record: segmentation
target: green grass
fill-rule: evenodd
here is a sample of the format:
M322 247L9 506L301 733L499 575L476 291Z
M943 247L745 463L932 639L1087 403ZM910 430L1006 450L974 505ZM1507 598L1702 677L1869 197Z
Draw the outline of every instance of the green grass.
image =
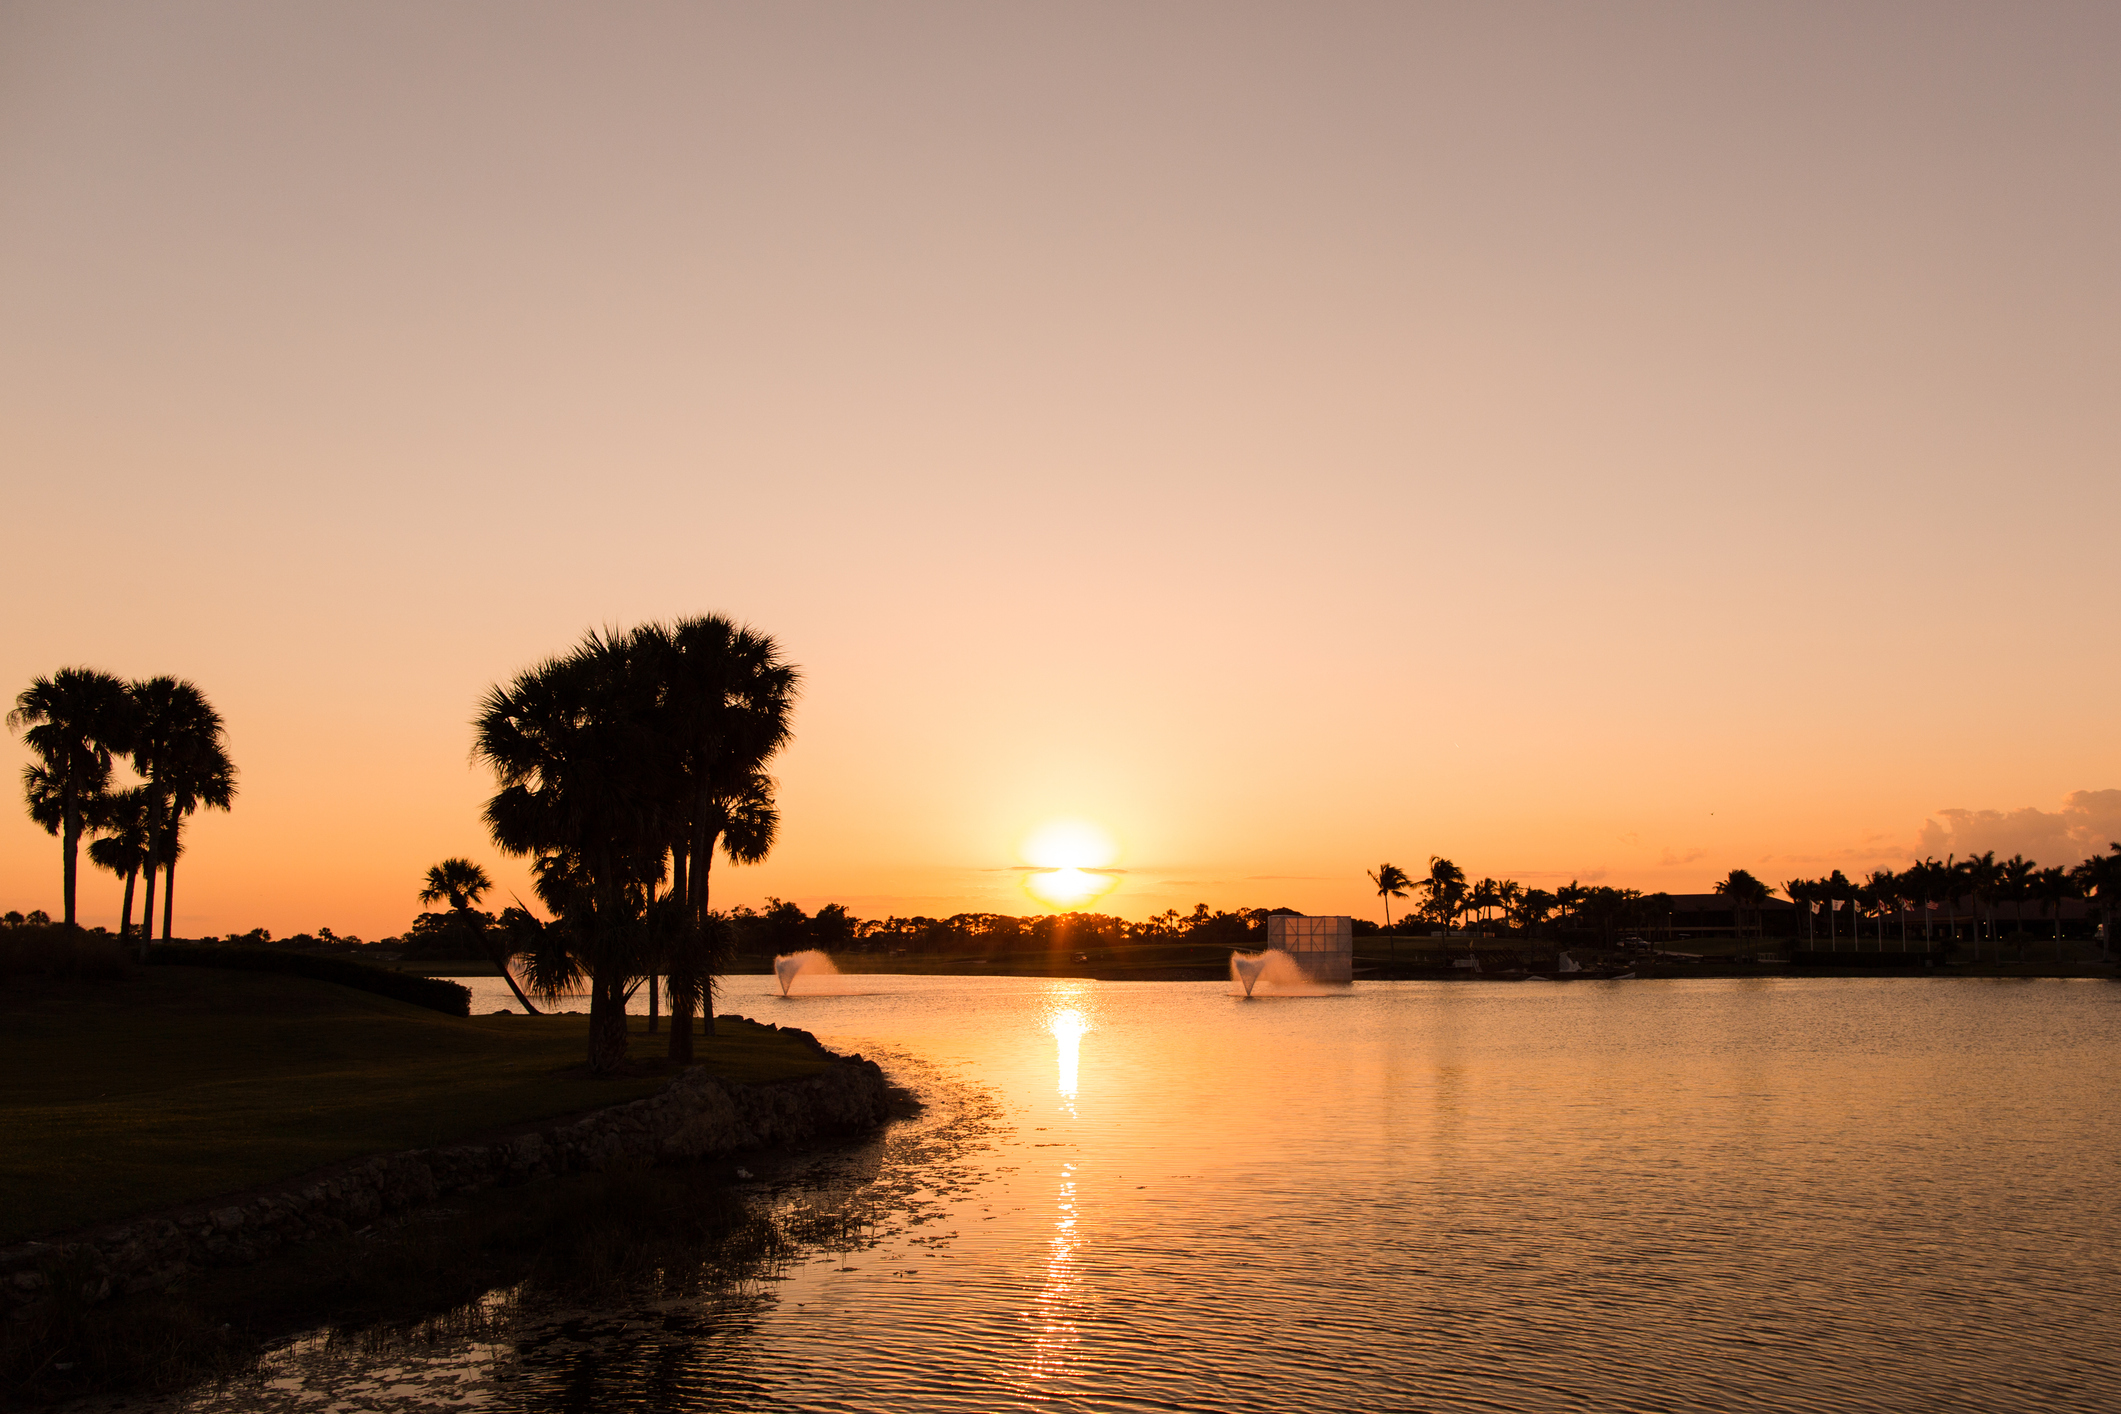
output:
M580 1073L587 1042L587 1016L454 1018L341 986L282 976L177 967L135 968L116 982L15 981L0 1002L0 1243L120 1219L271 1182L364 1154L435 1145L646 1095L666 1082L661 1074L599 1081ZM715 1041L698 1040L698 1058L712 1073L741 1082L814 1074L828 1063L801 1042L752 1023L722 1023ZM660 1058L665 1037L641 1035L644 1019L634 1018L636 1056Z

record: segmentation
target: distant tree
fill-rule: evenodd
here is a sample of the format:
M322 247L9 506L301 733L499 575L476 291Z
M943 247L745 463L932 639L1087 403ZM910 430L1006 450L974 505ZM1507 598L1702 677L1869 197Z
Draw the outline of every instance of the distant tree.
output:
M2015 932L2020 960L2025 958L2024 925L2024 905L2032 896L2034 880L2040 870L2036 863L2019 853L1997 865L1996 898L2013 904L2016 925Z
M810 921L810 928L815 946L829 950L846 948L852 941L860 921L850 914L844 905L829 903L821 906Z
M1560 926L1565 930L1568 926L1574 911L1581 901L1585 892L1584 888L1578 881L1572 880L1569 884L1560 886L1555 890L1556 903L1560 916Z
M1534 934L1557 907L1558 901L1554 894L1540 889L1527 889L1521 891L1510 913L1512 925Z
M1756 937L1760 932L1760 913L1773 892L1767 885L1744 869L1732 869L1727 876L1713 885L1712 892L1726 897L1732 902L1735 926L1742 926L1742 915L1749 912L1754 915Z
M2091 856L2070 871L2072 880L2082 896L2090 900L2099 914L2102 933L2102 955L2111 957L2117 909L2121 909L2121 842L2111 842L2108 854Z
M1990 940L1997 940L1994 921L1996 900L2003 881L2003 869L1992 850L1960 862L1966 891L1971 895L1975 909L1975 953L1977 960L1980 953L1981 931L1984 908L1988 919ZM1994 949L1995 960L2000 961L2000 941Z
M107 673L87 668L62 668L48 677L38 677L20 693L6 719L10 730L20 731L36 761L24 770L24 786L32 820L62 840L62 922L77 926L78 851L82 835L90 826L94 803L108 787L114 755L129 748L133 726L132 706L123 681Z
M1465 872L1453 862L1440 856L1431 856L1428 875L1415 886L1425 893L1424 911L1448 928L1453 927L1462 908L1466 885Z
M2057 865L2038 871L2030 882L2030 889L2040 901L2044 912L2052 917L2056 962L2062 961L2061 911L2064 902L2081 894L2073 872Z
M1391 899L1396 898L1405 898L1414 882L1400 867L1390 863L1385 863L1367 873L1378 895L1384 902L1385 925L1388 930L1391 926Z

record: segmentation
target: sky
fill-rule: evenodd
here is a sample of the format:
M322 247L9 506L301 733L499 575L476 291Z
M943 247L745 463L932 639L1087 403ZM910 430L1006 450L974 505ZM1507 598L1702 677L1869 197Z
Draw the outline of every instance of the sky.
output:
M785 828L768 862L720 874L717 902L842 902L861 915L1039 910L1021 887L1026 842L1054 820L1087 821L1111 839L1122 883L1098 907L1134 918L1199 902L1375 915L1365 869L1450 856L1472 875L1694 891L1737 866L1773 880L1991 847L2067 864L2121 836L2114 528L2121 505L2121 10L2109 5L479 4L4 3L0 3L0 462L8 524L0 686L70 665L193 678L224 711L242 790L231 813L196 817L177 884L177 933L402 930L428 864L465 854L527 899L526 873L486 839L468 721L484 690L599 627L719 611L774 635L806 677L794 743L776 765ZM0 908L59 910L59 848L16 807L0 813ZM116 925L118 882L84 871L82 921Z

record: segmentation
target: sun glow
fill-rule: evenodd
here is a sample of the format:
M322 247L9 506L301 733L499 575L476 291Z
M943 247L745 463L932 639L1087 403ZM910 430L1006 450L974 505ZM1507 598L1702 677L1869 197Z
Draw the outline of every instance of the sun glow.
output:
M1033 872L1027 875L1024 882L1027 890L1035 899L1052 907L1064 910L1081 907L1095 900L1116 887L1118 879L1109 873L1072 868L1064 868Z
M1027 893L1046 906L1064 910L1083 907L1113 890L1119 882L1118 872L1108 867L1117 856L1117 845L1110 835L1098 826L1082 820L1065 819L1045 823L1024 840L1019 853L1034 869L1023 879Z

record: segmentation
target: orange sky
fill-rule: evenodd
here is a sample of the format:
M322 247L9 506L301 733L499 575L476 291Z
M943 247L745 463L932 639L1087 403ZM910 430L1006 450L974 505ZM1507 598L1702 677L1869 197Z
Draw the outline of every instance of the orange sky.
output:
M1375 913L1361 871L1446 852L1472 872L1689 890L1738 864L1772 877L1897 862L1918 846L2098 845L2121 821L2120 788L2112 530L2121 507L2120 12L2111 7L951 5L464 5L12 5L0 10L0 441L10 574L0 685L71 663L195 677L227 713L243 791L233 816L200 820L178 884L179 932L402 929L425 865L454 852L488 861L466 723L483 688L598 625L716 609L777 633L811 684L781 774L786 836L769 864L727 875L724 900L844 901L863 914L1033 908L1007 869L1040 821L1081 815L1112 831L1128 875L1105 906L1133 917L1198 901ZM0 907L58 909L58 849L13 806L0 813ZM83 921L115 923L117 885L88 874Z

